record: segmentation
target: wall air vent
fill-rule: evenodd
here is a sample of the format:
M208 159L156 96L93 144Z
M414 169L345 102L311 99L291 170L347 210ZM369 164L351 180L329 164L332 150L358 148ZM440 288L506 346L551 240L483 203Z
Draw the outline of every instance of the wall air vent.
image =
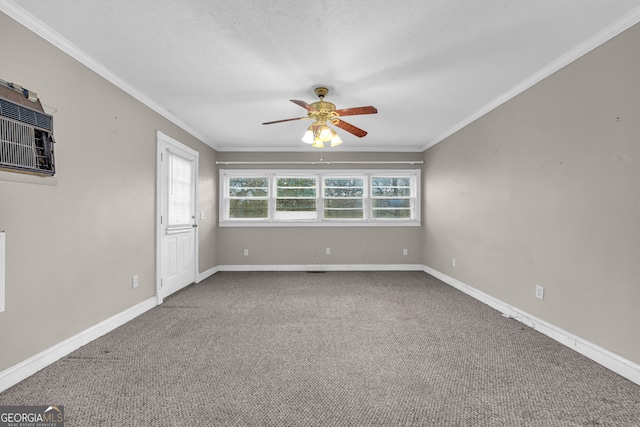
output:
M15 84L0 79L0 170L4 170L48 176L55 175L53 127L52 117L44 112L43 108L36 94Z

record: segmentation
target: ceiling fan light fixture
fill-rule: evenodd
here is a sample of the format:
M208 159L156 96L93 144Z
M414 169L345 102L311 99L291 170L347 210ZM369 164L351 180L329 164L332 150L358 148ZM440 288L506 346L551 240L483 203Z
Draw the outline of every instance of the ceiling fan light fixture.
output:
M313 123L305 132L302 138L302 142L310 144L315 148L324 148L326 143L330 143L331 147L337 146L343 142L335 131L327 125L324 121L320 120Z
M307 144L313 144L314 142L314 133L310 126L305 133L302 139L301 138L302 142L303 142Z
M317 137L323 142L329 142L335 134L335 131L334 131L325 124L318 129L318 135Z

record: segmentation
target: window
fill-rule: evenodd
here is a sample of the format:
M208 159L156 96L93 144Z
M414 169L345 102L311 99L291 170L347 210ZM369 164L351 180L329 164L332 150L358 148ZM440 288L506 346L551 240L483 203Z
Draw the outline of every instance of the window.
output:
M192 214L193 210L193 197L192 188L193 162L173 153L168 152L168 181L169 185L168 192L168 200L167 225L171 227L182 226L193 224Z
M227 218L240 220L245 219L264 219L268 218L269 177L234 177L228 179L228 211Z
M365 179L362 177L324 177L324 218L329 220L336 219L364 219L364 185Z
M276 177L276 201L275 218L280 220L285 219L317 219L317 177Z
M413 226L420 224L419 199L420 169L373 171L280 171L220 170L220 226L295 226L390 225Z
M411 192L412 184L410 179L406 177L376 177L372 177L372 214L374 218L411 218Z

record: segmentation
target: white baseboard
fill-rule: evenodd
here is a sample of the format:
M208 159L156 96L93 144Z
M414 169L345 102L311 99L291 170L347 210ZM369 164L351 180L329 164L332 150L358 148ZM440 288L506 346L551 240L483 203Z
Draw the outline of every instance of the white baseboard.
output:
M640 365L626 359L614 353L534 316L523 311L455 279L425 265L424 271L442 281L501 312L506 316L514 319L534 329L583 355L640 386Z
M115 329L145 312L156 306L157 301L156 297L152 297L85 330L27 359L1 372L0 373L0 392L1 392L16 384L84 345Z
M217 267L217 271L423 271L423 265L419 264L397 264L393 265L385 264L313 264L309 265L221 265Z
M211 276L220 270L218 268L217 266L209 269L204 272L200 273L198 273L196 278L195 283L199 283L204 280Z

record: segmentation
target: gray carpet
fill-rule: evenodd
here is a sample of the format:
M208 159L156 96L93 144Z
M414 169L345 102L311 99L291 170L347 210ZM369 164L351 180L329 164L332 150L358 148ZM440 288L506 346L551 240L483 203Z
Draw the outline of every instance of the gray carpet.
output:
M0 405L65 405L66 426L514 426L640 426L640 387L514 320L504 318L499 313L422 272L311 272L224 273L185 289L152 310L82 348L0 394Z

